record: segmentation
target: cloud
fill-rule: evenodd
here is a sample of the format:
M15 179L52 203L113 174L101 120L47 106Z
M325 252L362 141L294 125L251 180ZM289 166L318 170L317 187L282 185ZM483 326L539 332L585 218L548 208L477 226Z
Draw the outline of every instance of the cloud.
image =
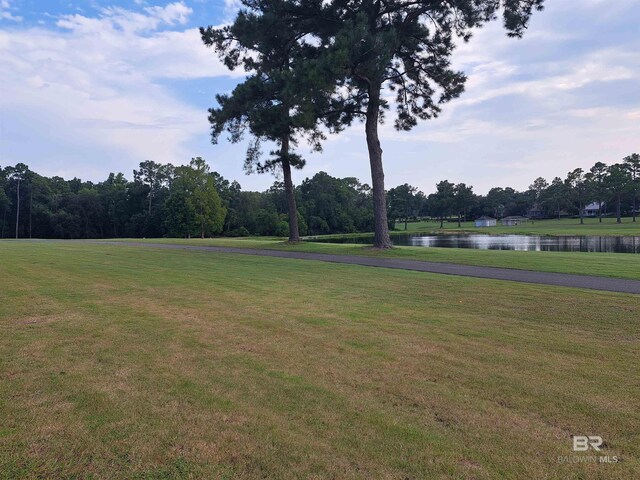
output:
M111 31L120 30L127 34L153 31L164 25L185 25L193 10L181 2L175 2L162 7L158 6L144 7L142 14L119 7L105 7L100 10L101 16L97 18L89 18L78 14L72 15L63 15L57 23L59 27L68 29L77 32L91 32L97 27L105 28Z
M16 8L11 5L11 3L9 0L0 0L0 20L6 20L14 22L23 22L23 17L15 15L11 13Z
M0 107L7 118L12 118L12 125L3 124L3 130L14 132L21 124L30 130L28 135L36 141L31 144L14 140L25 136L25 131L12 135L6 134L0 147L3 162L26 161L25 156L47 155L45 173L55 173L65 170L71 158L69 152L95 152L93 162L107 168L129 171L132 165L147 158L165 162L183 162L193 154L189 145L195 136L206 138L208 129L205 111L181 101L163 82L169 79L195 79L231 75L214 54L203 45L196 28L178 29L188 21L191 9L181 2L160 6L151 6L135 12L116 7L102 8L97 16L63 15L57 21L58 30L35 27L0 32L0 69L4 72L0 79Z
M245 177L241 171L245 145L210 145L205 108L215 92L230 90L242 71L229 72L203 44L193 23L216 13L218 23L229 21L240 6L237 0L202 2L187 1L167 3L137 0L137 7L98 7L95 14L76 11L56 18L56 27L29 26L38 22L3 21L0 33L0 160L3 164L23 161L43 173L100 180L116 169L129 174L139 161L149 158L157 161L181 163L198 154L217 161L215 166L225 177L240 179L246 188L264 189L273 181L270 175ZM588 168L596 161L614 162L640 148L640 90L640 38L636 33L640 9L635 1L584 0L577 9L574 2L549 2L545 11L535 15L523 40L507 39L499 21L479 30L469 43L459 45L452 62L469 76L466 93L443 107L440 118L420 123L412 132L395 132L390 112L380 131L388 187L409 182L429 193L441 178L474 185L478 193L498 184L526 188L537 175L550 179L577 167ZM357 124L326 141L324 154L309 154L302 144L299 152L310 160L306 169L295 173L296 182L323 169L336 176L355 176L366 182L370 178L363 124ZM17 17L16 3L0 0L0 11Z

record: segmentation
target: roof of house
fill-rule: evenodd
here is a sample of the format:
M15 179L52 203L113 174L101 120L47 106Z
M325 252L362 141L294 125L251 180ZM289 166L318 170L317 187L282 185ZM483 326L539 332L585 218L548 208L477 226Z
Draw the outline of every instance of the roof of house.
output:
M596 201L589 204L584 207L584 210L598 210L600 207L599 202ZM606 202L602 202L601 205L604 206Z
M495 218L489 217L484 215L476 219L476 221L481 220L495 220Z
M505 217L501 220L527 220L527 218L522 216L508 216L506 217Z

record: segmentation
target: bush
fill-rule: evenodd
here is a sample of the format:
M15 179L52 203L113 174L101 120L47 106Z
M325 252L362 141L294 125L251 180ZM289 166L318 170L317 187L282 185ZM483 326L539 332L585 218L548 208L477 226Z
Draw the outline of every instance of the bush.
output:
M288 237L289 235L289 226L288 222L282 220L277 223L275 230L275 236L282 237Z

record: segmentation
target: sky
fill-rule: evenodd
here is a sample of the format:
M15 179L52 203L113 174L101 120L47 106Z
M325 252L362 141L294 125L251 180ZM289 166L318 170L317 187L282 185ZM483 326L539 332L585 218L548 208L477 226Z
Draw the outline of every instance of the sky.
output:
M223 138L217 145L211 145L206 110L215 104L214 94L229 92L242 78L242 72L229 72L213 52L202 44L197 27L229 23L237 7L235 0L132 1L110 0L0 0L0 167L22 162L42 175L102 181L112 172L123 172L129 179L139 163L147 159L177 165L188 163L192 157L201 156L224 177L238 180L245 190L265 190L275 181L272 175L245 175L242 169L246 144L231 144ZM408 182L429 194L442 179L474 186L475 193L485 193L495 185L526 189L539 175L550 181L578 167L587 169L597 161L614 164L640 147L640 0L547 0L545 11L536 13L523 39L508 39L498 21L476 32L470 43L461 43L453 57L454 66L468 74L467 88L461 97L445 105L439 118L422 122L410 132L395 132L391 120L380 127L387 188ZM303 142L298 151L308 160L305 169L294 174L296 184L322 170L336 177L353 177L371 183L363 124L356 124L340 134L328 137L322 153L312 153Z

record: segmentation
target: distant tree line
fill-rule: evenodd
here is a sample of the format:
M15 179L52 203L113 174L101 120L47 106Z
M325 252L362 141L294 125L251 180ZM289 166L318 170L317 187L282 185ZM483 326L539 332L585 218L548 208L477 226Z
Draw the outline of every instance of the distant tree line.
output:
M243 191L238 181L230 181L210 169L202 158L196 157L188 165L176 166L149 161L141 162L130 181L121 173L111 173L106 180L96 183L75 178L71 180L40 175L21 163L14 166L0 167L0 238L43 238L192 237L265 235L289 236L290 203L285 183L277 181L265 192ZM640 192L640 154L632 154L612 166L598 161L589 171L574 169L564 179L557 177L550 182L538 177L525 192L510 188L494 187L485 195L474 194L472 186L445 180L438 182L434 193L427 195L407 183L386 191L389 228L405 228L408 221L429 218L443 225L446 220L458 223L484 215L500 218L513 215L547 218L574 216L582 223L586 204L596 205L598 218L613 213L620 222L623 215L632 216L635 222ZM374 229L374 207L371 187L355 178L335 178L321 171L294 188L297 224L301 235L370 232Z
M133 180L129 180L121 173L111 173L106 180L96 183L75 178L71 180L40 175L21 163L14 166L0 167L0 238L62 238L66 239L124 237L192 237L264 235L288 236L288 206L284 183L277 181L265 192L243 191L238 181L230 181L211 171L203 159L195 157L189 165L181 166L145 161L133 173ZM354 178L337 179L321 171L297 187L294 192L298 200L297 214L301 234L321 234L371 231L373 219L370 188Z
M446 180L437 183L436 192L427 196L408 184L393 188L386 193L390 218L406 222L411 219L429 217L442 223L447 219L459 222L484 215L499 218L507 216L522 216L534 218L559 218L563 216L574 216L583 224L585 209L589 204L595 207L590 216L602 217L609 214L615 215L619 223L624 215L631 216L635 222L639 207L638 200L640 193L640 155L635 153L626 157L619 163L608 165L599 161L587 171L578 168L568 173L565 178L556 177L550 183L542 177L536 178L526 191L518 191L510 187L494 187L485 195L475 195L472 187L463 183L455 184Z

